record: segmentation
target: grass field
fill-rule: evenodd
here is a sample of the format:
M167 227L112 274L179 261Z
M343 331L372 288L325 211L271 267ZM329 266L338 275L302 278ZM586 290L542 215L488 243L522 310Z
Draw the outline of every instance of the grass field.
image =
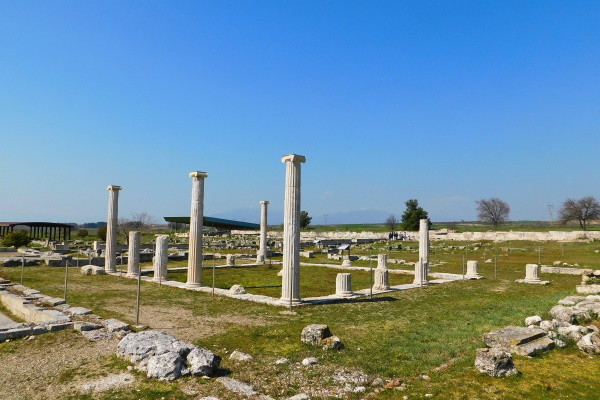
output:
M483 346L480 337L483 333L509 325L522 325L523 318L536 314L546 317L549 309L561 298L572 294L581 277L562 275L543 275L551 284L547 286L515 284L514 279L523 278L525 263L551 263L558 260L598 269L600 265L600 242L563 244L529 242L481 243L432 242L432 271L462 273L462 258L480 260L480 271L487 279L479 281L460 281L336 304L300 307L294 315L282 314L280 308L202 293L143 283L141 322L213 350L224 357L223 366L234 378L253 383L260 392L281 399L314 387L331 385L330 376L337 370L361 370L373 377L398 378L406 384L406 391L387 389L373 395L375 399L423 398L427 392L441 399L597 399L600 374L600 357L590 357L573 349L555 350L544 356L535 358L516 357L515 362L522 374L511 378L496 379L483 376L473 368L475 349ZM131 323L135 322L135 281L110 276L83 276L71 269L68 302L89 308L103 317L116 317ZM96 397L102 399L192 399L213 395L226 399L237 399L212 380L188 378L175 382L156 382L139 375L135 389L122 390ZM240 283L250 292L280 297L278 266L218 269L215 276L216 286L225 288ZM302 345L299 340L300 330L309 323L326 323L347 347L340 352L325 352ZM23 284L53 296L63 296L64 268L27 267ZM336 271L319 267L302 266L302 297L334 293ZM126 364L104 355L100 363L82 365L65 374L58 384L71 385L81 376L124 371ZM275 358L286 357L294 364L308 356L319 357L321 364L310 370L274 365ZM0 362L8 360L9 355L27 351L29 345L25 340L0 344ZM227 360L227 353L239 349L254 356L251 362L243 364ZM389 252L389 258L417 261L414 242L412 248ZM352 271L354 289L368 287L369 273ZM77 339L69 333L41 335L38 343ZM388 243L380 243L365 249L353 249L353 254L378 254ZM0 276L18 282L20 272L18 268L0 268ZM412 280L410 276L391 275L393 284ZM213 272L205 268L202 282L211 285ZM170 272L169 279L184 280L184 274ZM340 396L351 399L367 398L363 393ZM497 270L484 259L497 258ZM87 395L70 394L71 399L87 399ZM369 261L356 261L352 265L369 266ZM323 255L309 262L327 262ZM390 263L391 268L413 268ZM196 389L193 395L187 394L190 385Z

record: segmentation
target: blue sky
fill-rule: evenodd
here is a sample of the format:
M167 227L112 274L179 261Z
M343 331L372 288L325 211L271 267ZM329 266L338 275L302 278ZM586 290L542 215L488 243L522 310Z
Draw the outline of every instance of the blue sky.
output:
M511 204L511 219L548 219L548 204L558 205L568 197L600 196L598 158L600 139L600 1L513 1L126 1L0 1L0 188L0 220L96 221L106 219L107 184L122 185L120 215L145 211L157 217L188 214L191 186L188 171L207 170L205 215L255 206L258 218L260 200L270 200L272 209L282 209L285 168L280 159L283 154L296 153L308 157L303 167L302 207L313 216L364 209L375 209L401 214L406 199L417 198L434 221L475 219L475 200L498 196Z

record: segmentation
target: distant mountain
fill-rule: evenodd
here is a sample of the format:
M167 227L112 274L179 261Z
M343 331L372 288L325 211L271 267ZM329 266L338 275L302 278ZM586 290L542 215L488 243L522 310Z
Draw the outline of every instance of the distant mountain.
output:
M312 213L308 210L311 217L313 225L325 225L372 223L384 223L387 218L394 213L386 211L370 209L368 210L358 210L336 213L330 213L326 216ZM260 209L257 205L256 207L246 207L215 214L209 214L206 216L255 223L260 223ZM277 225L283 223L283 210L269 209L268 221L270 225ZM399 215L395 216L399 219Z

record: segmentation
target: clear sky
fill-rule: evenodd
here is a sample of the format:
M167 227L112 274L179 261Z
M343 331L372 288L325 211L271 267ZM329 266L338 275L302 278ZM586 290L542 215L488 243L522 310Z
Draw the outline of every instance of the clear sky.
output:
M145 211L157 217L189 214L191 185L189 171L207 171L205 216L245 207L259 207L259 200L270 200L273 210L282 209L285 169L280 156L293 152L308 157L302 172L302 208L314 216L363 209L376 209L401 214L406 199L417 198L434 221L475 219L475 200L498 196L511 204L511 219L548 219L548 204L558 205L568 197L600 196L600 1L594 1L19 1L0 1L0 221L36 220L84 222L106 220L107 184L122 185L120 215Z

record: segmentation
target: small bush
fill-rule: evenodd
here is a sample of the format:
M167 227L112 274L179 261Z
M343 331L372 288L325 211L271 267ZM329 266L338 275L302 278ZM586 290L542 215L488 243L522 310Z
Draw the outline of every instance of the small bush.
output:
M15 232L11 232L5 235L2 240L2 245L6 247L13 247L17 248L28 245L31 241L28 234L26 230L22 230Z

